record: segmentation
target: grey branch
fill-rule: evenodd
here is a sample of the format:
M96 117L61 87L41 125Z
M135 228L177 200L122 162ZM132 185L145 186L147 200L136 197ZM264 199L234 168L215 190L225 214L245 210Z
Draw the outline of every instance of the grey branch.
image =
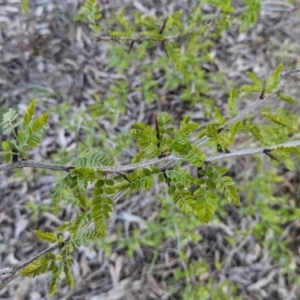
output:
M121 166L109 167L96 167L92 169L100 170L105 173L112 173L125 172L157 165L162 162L167 163L157 168L161 169L165 169L168 164L184 160L184 157L179 156L175 155L171 155L160 158L156 158L143 162ZM267 151L273 150L279 147L295 147L300 146L300 139L295 141L288 142L281 144L264 147L239 150L228 153L223 153L215 155L210 156L206 158L206 162L209 162L231 157L235 156L250 155L263 153ZM61 165L37 162L30 160L24 161L0 165L0 171L8 170L12 169L28 167L32 167L45 169L67 171L76 167L70 166Z
M19 275L19 271L26 267L27 266L41 257L47 254L56 250L59 246L60 245L56 244L50 247L49 247L36 255L29 260L21 264L18 264L13 267L11 267L0 270L0 275L5 275L10 274L10 276L3 281L0 285L0 291L7 286L7 284L13 280L13 279Z
M188 32L180 34L179 34L172 36L167 36L165 37L161 36L161 41L160 39L156 39L152 37L143 36L138 34L136 34L133 36L122 36L118 37L110 36L98 36L96 39L97 43L99 41L131 41L135 42L152 41L162 42L166 41L170 41L178 39L191 35L195 34L199 31L190 31L192 32Z
M93 169L99 169L106 173L110 173L125 172L133 170L140 168L144 168L153 165L155 165L161 162L173 160L182 160L182 158L172 155L164 157L151 159L147 161L138 163L121 166L109 167L99 167ZM23 160L25 161L7 163L7 164L0 165L0 171L10 170L12 169L28 167L39 168L43 169L56 170L65 171L67 172L76 167L74 166L70 166L55 164L37 162L32 160Z
M224 153L211 156L206 159L207 162L218 160L235 156L250 155L264 153L264 152L269 150L273 150L279 147L293 147L300 146L300 140L298 140L294 141L288 142L281 144L265 147L255 148L249 149L239 150L229 153Z

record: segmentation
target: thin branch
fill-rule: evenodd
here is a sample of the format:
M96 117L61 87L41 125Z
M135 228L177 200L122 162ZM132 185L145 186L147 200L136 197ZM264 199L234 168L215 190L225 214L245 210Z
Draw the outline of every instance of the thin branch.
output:
M194 30L196 31L187 32L182 34L178 34L173 36L167 36L162 38L162 40L161 39L155 39L152 37L142 36L138 34L135 34L137 35L131 37L127 36L116 37L110 36L100 36L96 38L96 40L97 42L102 41L120 41L118 40L127 41L139 42L150 41L155 41L160 42L163 40L164 41L170 41L178 39L185 37L189 35L195 34L200 31Z
M13 162L5 164L0 165L0 171L4 171L14 169L28 167L40 168L43 169L56 170L69 172L72 167L67 167L69 166L55 164L47 163L43 163L30 160L22 160L24 161Z
M100 170L105 173L116 173L130 171L151 166L156 165L162 162L166 163L158 167L158 168L162 170L169 166L178 161L182 161L185 159L183 157L171 154L171 155L161 157L138 163L120 166L110 167L96 167L92 169ZM216 155L210 156L206 158L206 162L214 161L225 158L236 156L248 155L264 153L275 149L279 147L293 147L300 146L300 139L295 141L288 142L281 144L257 148L253 148L240 150L228 153L221 153ZM8 170L12 169L28 167L66 171L68 171L73 168L76 168L73 166L68 166L36 162L31 160L14 163L11 163L0 165L0 171Z
M158 158L151 159L147 161L138 163L121 166L109 167L103 167L93 168L101 170L105 173L116 173L129 171L154 165L164 161L176 160L182 160L182 158L172 155L168 155L170 156L165 156ZM68 166L56 164L44 163L38 162L31 160L19 161L21 162L9 163L0 165L0 171L10 170L13 169L29 167L45 169L53 170L57 170L69 172L71 168L72 170L76 166Z
M49 247L36 255L24 263L15 265L14 267L7 268L0 270L0 275L10 274L10 276L3 281L0 285L0 291L7 286L7 284L13 280L13 279L19 275L19 271L38 259L43 256L49 253L54 251L59 248L59 244L52 245L54 246Z
M293 147L300 146L300 140L296 140L296 141L287 142L285 143L272 146L271 146L256 148L249 149L239 150L229 153L224 153L211 156L206 159L207 162L209 162L218 160L226 158L235 156L250 155L264 153L267 151L270 151L275 149L279 147Z

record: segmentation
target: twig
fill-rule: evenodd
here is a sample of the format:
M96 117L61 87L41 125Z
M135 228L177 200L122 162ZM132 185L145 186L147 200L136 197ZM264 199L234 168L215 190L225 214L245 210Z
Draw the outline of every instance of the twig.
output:
M156 39L152 37L142 36L138 34L137 34L134 36L124 36L120 37L104 36L100 36L96 38L96 40L97 42L102 41L114 41L119 40L135 42L154 41L161 42L166 41L170 41L178 39L194 34L198 32L196 29L195 31L187 32L188 33L178 34L173 36L169 36L163 37L160 39Z
M101 170L105 173L116 173L129 171L154 165L164 161L176 160L174 161L183 160L183 158L173 155L168 155L170 156L165 156L158 158L151 159L147 161L138 163L121 166L109 167L98 167L93 169ZM37 162L32 160L25 160L20 162L10 163L0 165L0 171L2 171L20 168L29 167L45 169L54 170L58 170L68 172L76 166L70 166L55 164Z
M182 161L185 159L183 157L175 155L169 155L158 158L150 159L150 160L138 163L121 166L109 167L96 167L92 169L100 170L104 173L116 173L130 171L151 166L156 165L162 162L167 163L157 168L161 169L161 170L166 168L166 165L168 165L178 161ZM300 146L300 139L295 141L288 142L281 144L257 148L244 149L235 151L228 153L222 153L215 155L210 156L206 158L206 162L209 162L235 156L249 155L262 153L273 150L279 147L291 147ZM75 166L69 166L37 162L32 160L27 160L14 163L9 163L0 165L0 171L10 170L12 169L30 167L46 169L55 170L68 171L71 169L75 168Z
M0 275L9 274L11 275L3 281L0 285L0 291L7 286L7 284L13 280L13 279L19 275L19 271L27 266L39 258L49 253L55 251L58 247L59 249L59 244L54 244L56 245L51 246L36 255L26 262L21 264L18 264L13 267L0 270Z
M297 141L286 142L286 143L270 146L257 148L238 150L233 152L227 153L223 153L211 156L206 159L207 162L209 162L226 158L234 156L250 155L255 154L264 153L267 151L273 150L279 147L291 147L300 146L300 140L295 140Z

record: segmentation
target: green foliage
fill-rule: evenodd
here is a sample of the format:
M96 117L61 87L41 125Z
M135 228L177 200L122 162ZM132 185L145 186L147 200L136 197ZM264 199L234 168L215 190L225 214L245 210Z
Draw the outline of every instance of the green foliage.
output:
M246 85L241 88L241 91L252 92L254 92L272 94L276 93L280 83L281 79L281 74L283 69L283 65L279 65L272 73L269 78L265 85L263 81L256 77L256 75L250 72L247 73L249 77L253 83L252 85ZM278 94L279 98L283 98L281 99L285 101L290 101L290 97L285 97L283 93L282 96L279 92Z
M30 0L21 0L20 4L22 9L25 13L28 13L29 6Z
M200 167L202 166L205 161L206 157L204 153L202 152L201 148L196 146L197 145L191 145L191 149L188 151L184 157L187 161L188 161L193 165L194 165L199 168Z
M283 177L277 174L272 170L263 172L260 158L257 162L257 175L253 180L249 180L245 185L241 186L241 192L246 196L245 204L241 208L242 212L250 217L254 216L258 217L258 222L251 224L247 231L241 234L247 235L250 231L254 235L271 254L276 262L284 262L283 266L288 266L292 258L289 250L283 239L279 242L285 227L281 224L289 224L298 218L300 213L296 198L288 193L283 193L281 188L283 179ZM291 276L294 271L289 269L289 273ZM279 250L279 245L281 249Z
M95 226L100 235L105 236L107 235L107 231L109 216L109 214L112 210L111 206L112 206L114 202L113 202L111 198L105 195L96 195L92 200L92 218L95 224Z
M30 276L35 277L42 274L46 272L49 266L49 262L47 258L48 257L43 256L41 257L30 264L21 270L21 275L26 276Z
M92 243L90 242L96 241L102 238L103 238L103 234L101 234L98 230L88 229L87 230L75 232L77 233L73 236L72 235L72 240L74 247L79 247L83 246L87 247ZM79 224L76 228L83 226L81 225L83 224Z
M261 8L261 1L259 0L244 0L245 4L247 4L247 6L245 10L243 10L239 17L241 22L240 28L240 32L242 32L244 31L257 21L258 18L260 14Z
M91 150L85 149L79 156L77 160L76 161L76 167L78 168L82 168L86 167L88 168L104 166L109 166L113 164L113 162L101 152L96 150Z
M289 103L295 103L295 100L293 98L286 94L278 92L277 94L276 92L277 97L282 100Z
M98 4L97 0L86 0L81 6L79 10L74 18L74 21L79 21L93 23L88 25L92 30L99 31L103 28L100 24L96 24L96 21L100 20L102 16L100 12L100 8Z
M30 148L37 147L41 140L43 136L47 126L48 117L48 113L42 113L40 117L36 118L35 119L36 101L34 98L31 102L25 112L23 119L18 119L18 114L14 109L10 108L8 112L3 115L3 119L0 126L4 129L3 133L7 135L9 134L13 134L13 139L6 141L2 141L2 147L4 151L5 157L5 162L9 161L13 155L21 158L22 159L27 159Z
M69 288L72 289L74 286L74 279L71 271L72 257L69 257L66 262L63 263L63 271L65 275L66 281Z
M208 190L207 187L202 187L197 189L193 194L197 197L195 205L194 205L196 213L197 216L202 223L207 223L211 220L216 208L216 198L217 198L216 194L212 191ZM208 186L208 184L206 181L206 185Z
M286 128L293 132L297 132L298 131L298 127L292 119L292 121L290 120L284 119L283 117L277 116L274 115L269 112L262 112L262 115L268 118L270 121L279 126L285 127Z
M54 266L52 269L52 273L49 285L49 292L48 290L49 296L53 296L56 293L57 289L58 282L60 278L62 272L62 268L60 267Z
M233 88L231 88L230 91L228 101L228 108L232 117L236 116L238 112L237 109L237 91Z
M283 65L281 64L273 71L268 81L267 82L266 89L266 93L274 93L274 91L278 88L281 78L281 74L283 69Z
M250 79L253 83L252 85L246 85L241 88L241 91L250 92L262 92L264 89L264 84L254 73L248 72L247 74Z
M249 126L249 130L255 140L262 142L263 142L263 138L261 130L258 125L252 124Z
M53 233L49 232L42 232L38 230L34 230L35 235L41 240L49 243L53 243L57 242L57 235Z
M22 121L20 120L16 121L17 117L18 119L18 115L17 113L14 109L10 108L3 116L3 121L2 119L1 127L4 129L3 134L7 134L11 133L14 129L20 125Z
M136 192L142 189L146 191L152 187L154 182L153 181L153 176L155 173L155 169L153 173L153 171L146 168L142 169L138 169L124 176L126 180L125 180L118 183L114 188L119 190L122 191L127 191L127 190L131 193Z

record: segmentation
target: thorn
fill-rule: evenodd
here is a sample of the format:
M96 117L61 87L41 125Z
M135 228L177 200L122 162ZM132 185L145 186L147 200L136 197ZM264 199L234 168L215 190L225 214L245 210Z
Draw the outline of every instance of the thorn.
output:
M201 169L202 171L202 167L200 168L201 167L197 167L197 177L198 179L203 177L203 175L199 173L200 171Z
M126 181L130 183L130 182L125 174L119 172L115 172L120 176L123 177Z
M167 156L171 155L171 153L167 151L163 152L157 157L160 158L167 157Z
M135 41L134 40L132 41L131 42L129 49L127 53L130 54L131 51L133 47Z
M160 134L159 127L157 119L157 115L154 115L155 121L156 134L157 140L157 148L160 149Z
M15 153L18 153L16 149L12 148L12 154L13 152L12 157L12 163L18 162L18 154Z
M229 153L231 152L227 149L224 149L224 151L221 147L219 143L217 146L217 149L218 153Z
M70 167L66 167L65 170L66 172L70 172L72 170L76 168L72 166L68 166Z
M118 43L119 45L120 43L118 39L119 38L113 38L112 36L111 40Z
M162 26L159 32L159 34L162 34L164 29L165 29L166 24L168 20L168 17L167 17Z
M281 164L284 164L272 154L271 155L271 150L267 149L266 149L262 152L265 154L269 157L272 159L270 160L274 160Z
M265 98L265 87L264 87L262 92L261 93L260 97L258 98L262 100Z
M18 150L14 148L12 148L12 163L18 162L18 156L21 156ZM14 128L14 132L15 136L18 136L18 128Z
M167 180L168 178L168 176L166 174L166 170L165 170L162 172L165 179ZM171 185L168 181L167 184L170 188Z

